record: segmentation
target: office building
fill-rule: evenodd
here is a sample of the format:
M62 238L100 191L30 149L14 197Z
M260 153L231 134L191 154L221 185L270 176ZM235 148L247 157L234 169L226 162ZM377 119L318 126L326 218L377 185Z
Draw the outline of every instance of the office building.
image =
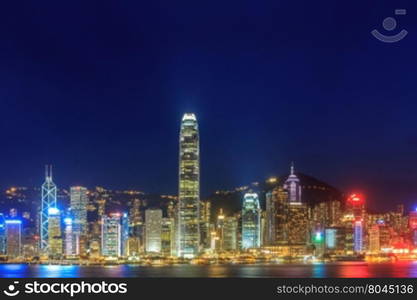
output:
M195 115L191 113L186 113L182 118L179 143L179 179L178 238L178 248L177 255L181 257L191 258L199 255L200 245L200 164L199 133L197 120Z
M6 250L6 252L9 259L20 257L22 253L22 220L10 219L5 221L6 227L7 252Z
M0 256L2 256L6 255L7 251L7 237L6 226L6 222L3 214L0 213Z
M255 193L246 193L243 200L242 215L242 249L246 250L252 248L257 248L261 246L261 212L258 195Z
M238 243L237 244L238 236L238 222L236 218L237 217L225 217L223 224L222 250L225 251L237 251Z
M48 231L48 253L49 257L55 258L59 258L63 253L61 230L61 222L60 211L56 208L52 207L49 208Z
M145 248L147 253L161 253L162 239L161 241L162 233L162 209L147 209L145 212Z
M70 188L70 202L71 214L73 218L73 230L75 234L80 235L85 235L87 231L87 215L88 195L86 187L76 186Z
M40 245L41 251L45 253L47 250L49 242L48 231L49 208L55 208L57 203L57 188L52 179L52 166L46 166L45 175L45 181L41 188L41 205L39 230L40 234Z
M172 242L174 239L174 224L173 219L169 218L162 218L162 223L161 244L161 251L162 255L167 256L171 256L172 254L173 247Z
M102 247L101 245L102 256L109 258L116 258L122 256L121 237L121 213L111 213L111 214L103 216L102 221L102 239L101 237Z

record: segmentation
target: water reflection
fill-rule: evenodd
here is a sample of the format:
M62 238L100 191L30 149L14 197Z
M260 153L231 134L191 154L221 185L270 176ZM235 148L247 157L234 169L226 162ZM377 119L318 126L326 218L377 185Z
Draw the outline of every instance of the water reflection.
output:
M104 266L81 266L73 265L69 266L51 265L2 264L0 264L0 277L20 278L29 277L49 277L66 278L89 277L181 277L185 278L198 277L213 277L222 278L226 277L255 278L293 278L312 277L317 278L336 277L357 278L380 277L417 277L417 262L402 262L392 263L370 264L362 262L345 262L325 264L287 264L265 265L211 265L207 266L197 265L185 265L153 267L146 267L134 265Z

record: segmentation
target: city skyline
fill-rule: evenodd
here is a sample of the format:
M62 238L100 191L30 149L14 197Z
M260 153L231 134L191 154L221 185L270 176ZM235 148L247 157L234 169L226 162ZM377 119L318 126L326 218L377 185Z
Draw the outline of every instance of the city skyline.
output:
M93 192L82 186L71 186L65 200L60 194L52 176L52 165L45 166L45 180L37 196L25 194L27 189L12 188L6 191L7 198L6 202L2 199L0 210L0 262L8 264L25 264L65 266L70 265L82 266L131 265L139 266L194 265L240 265L287 264L300 263L313 265L346 262L388 263L395 264L417 260L417 245L416 210L409 210L400 204L395 210L376 212L369 210L366 197L362 193L342 194L327 184L300 176L296 171L294 161L290 165L290 172L286 178L271 177L264 182L236 189L235 194L239 199L239 210L224 210L230 200L229 193L216 192L218 199L200 199L200 149L200 127L195 113L185 112L181 118L178 142L178 195L161 197L157 206L148 202L144 193L133 191L113 192L97 186ZM260 198L265 199L265 207L261 206ZM11 207L7 206L7 200L16 205ZM217 202L221 209L211 206Z
M5 3L0 15L3 22L0 33L5 45L1 50L0 110L6 112L0 120L0 127L5 147L0 148L0 186L38 186L40 170L45 163L56 166L59 186L86 186L101 185L116 189L137 188L153 193L176 193L177 156L171 154L177 149L177 122L185 110L198 114L202 141L201 159L205 167L201 169L201 194L205 195L214 190L238 186L286 172L290 162L295 160L301 173L312 175L342 190L361 190L368 195L372 205L390 207L392 202L403 202L410 206L417 198L414 184L417 180L416 136L414 126L417 96L412 79L417 76L415 68L415 40L412 35L391 47L373 38L369 31L380 27L383 17L391 16L395 8L385 3L326 3L326 13L314 3L306 1L301 5L289 2L251 4L231 2L196 5L167 4L164 10L154 3L110 4L98 12L95 5L75 3L63 10L57 3L29 3L25 9L13 3ZM398 27L417 32L417 21L408 14L398 19ZM407 8L411 13L417 4L408 1Z

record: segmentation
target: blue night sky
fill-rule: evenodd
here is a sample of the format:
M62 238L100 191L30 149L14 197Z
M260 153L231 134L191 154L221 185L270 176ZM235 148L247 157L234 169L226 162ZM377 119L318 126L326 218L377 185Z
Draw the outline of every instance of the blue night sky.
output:
M2 144L0 148L0 186L19 185L41 185L45 163L53 164L56 183L61 187L79 184L88 186L101 185L111 188L137 188L149 192L176 193L179 123L183 112L196 112L200 124L202 184L203 197L215 189L230 188L288 172L290 162L295 161L297 170L325 181L345 191L359 190L364 192L373 207L390 207L401 202L411 205L417 201L417 3L413 1L289 1L224 1L12 1L0 4L0 128ZM382 27L382 19L396 17L399 26L393 33L405 28L410 34L398 44L385 44L372 37L369 31L376 29L388 34ZM407 8L407 16L395 16L395 8Z

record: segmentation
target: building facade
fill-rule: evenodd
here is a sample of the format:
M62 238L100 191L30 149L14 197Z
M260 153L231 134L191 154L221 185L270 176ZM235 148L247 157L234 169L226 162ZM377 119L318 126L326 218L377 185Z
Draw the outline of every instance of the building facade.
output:
M75 234L80 235L85 235L87 230L87 211L88 199L87 188L80 186L70 187L70 201L71 213L73 217L73 230Z
M58 258L62 256L63 252L63 247L61 231L61 222L60 211L56 208L53 207L49 208L48 231L48 256L54 258Z
M46 253L48 246L49 241L48 234L48 226L49 212L49 208L55 208L57 203L57 188L52 179L52 166L46 166L45 175L45 181L41 188L41 205L39 230L40 234L40 247L42 252Z
M12 258L16 258L21 256L22 252L22 221L13 219L13 220L10 219L5 221L6 227L7 250L7 255L9 259Z
M160 253L161 251L162 242L161 238L162 234L162 209L147 209L145 212L145 249L147 253Z
M2 256L6 255L7 251L7 239L6 224L5 220L4 215L0 213L0 256Z
M197 120L195 115L191 113L185 113L182 119L180 132L179 151L179 182L178 225L178 248L177 255L181 257L190 258L197 256L200 250L200 162L199 133Z
M111 214L103 216L102 223L102 244L101 248L102 252L102 256L115 258L120 257L122 253L121 248L121 213L111 213Z
M257 193L246 193L243 200L242 215L242 249L244 250L252 248L259 248L261 245L261 212L259 200Z

